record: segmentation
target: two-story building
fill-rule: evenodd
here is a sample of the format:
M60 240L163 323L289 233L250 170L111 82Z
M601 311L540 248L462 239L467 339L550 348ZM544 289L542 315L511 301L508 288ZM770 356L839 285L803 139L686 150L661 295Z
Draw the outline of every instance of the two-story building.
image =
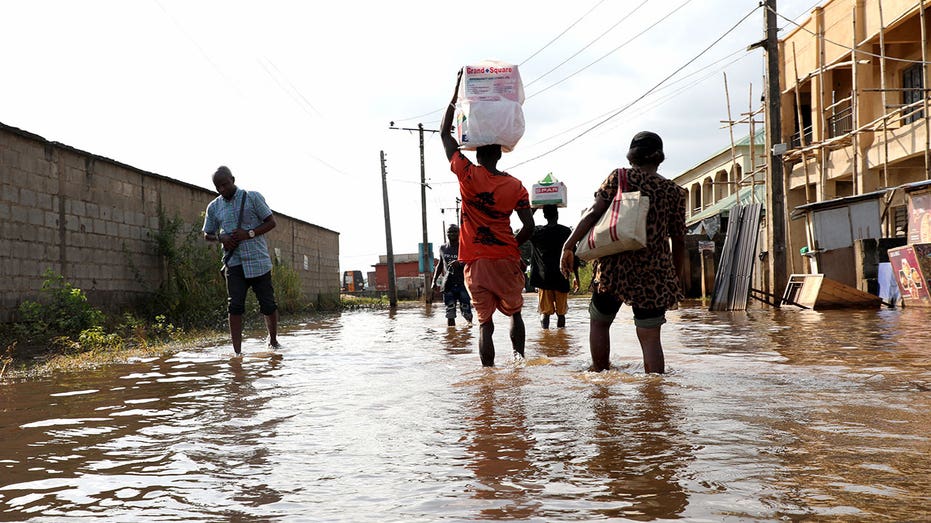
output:
M862 282L853 279L854 271L844 269L861 263L858 240L893 238L908 226L906 188L931 178L929 118L927 89L928 17L922 12L927 2L911 0L829 0L813 10L808 19L792 29L779 42L782 136L773 142L784 144L786 209L792 218L787 225L787 250L791 272L819 272L847 284L862 287Z
M688 296L695 297L710 293L713 287L714 275L726 234L729 211L735 204L765 203L765 135L761 132L752 134L721 150L675 177L673 181L688 191L686 224L689 232L686 243L689 255L691 279L686 290ZM714 247L708 250L709 242L713 242Z

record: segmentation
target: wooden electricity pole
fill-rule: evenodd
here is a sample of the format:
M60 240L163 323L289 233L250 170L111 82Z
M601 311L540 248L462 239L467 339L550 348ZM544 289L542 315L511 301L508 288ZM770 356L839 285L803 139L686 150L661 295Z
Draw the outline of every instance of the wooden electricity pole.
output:
M433 273L433 267L431 262L432 253L429 249L428 240L426 203L426 190L427 186L425 176L424 137L424 132L439 132L438 130L424 129L423 124L419 122L417 128L399 128L394 126L394 122L391 122L389 128L396 130L418 131L419 137L420 163L420 172L421 178L420 183L421 191L422 217L422 250L420 263L423 269L422 273L424 280L423 297L426 302L430 302L432 297L432 279L427 275Z
M389 204L387 188L385 155L384 151L380 151L381 171L382 181L384 214L386 237L386 244L389 306L396 309L397 303L397 297L393 249L391 232L390 219Z
M766 144L768 155L766 177L767 198L766 209L768 237L767 242L770 288L778 308L788 279L787 270L784 170L781 154L783 151L774 151L774 145L780 143L782 135L779 75L780 65L777 21L776 0L764 0L766 38L764 47L766 54L766 119L767 123ZM800 130L805 133L800 121Z

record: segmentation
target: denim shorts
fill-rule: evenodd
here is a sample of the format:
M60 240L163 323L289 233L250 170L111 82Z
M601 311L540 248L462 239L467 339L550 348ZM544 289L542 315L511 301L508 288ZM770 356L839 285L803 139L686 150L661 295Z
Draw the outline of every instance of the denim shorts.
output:
M597 321L612 323L622 304L618 298L612 295L595 292L592 297L589 307L590 319ZM666 307L652 309L648 309L636 307L632 307L635 326L642 328L657 328L666 322L665 315Z

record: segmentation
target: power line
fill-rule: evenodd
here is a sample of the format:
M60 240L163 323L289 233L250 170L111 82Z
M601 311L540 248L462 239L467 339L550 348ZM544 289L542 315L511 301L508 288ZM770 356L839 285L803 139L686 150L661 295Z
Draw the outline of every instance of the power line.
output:
M257 60L266 72L276 83L284 91L309 115L312 116L307 110L307 106L320 117L324 117L322 113L317 109L289 79L268 57L263 58L277 72L277 76L270 71L261 58ZM279 75L289 84L290 90L286 89L278 79Z
M605 0L600 0L594 5L574 22L573 22L560 33L542 47L538 49L532 54L519 63L518 67L522 66L539 54L545 49L551 45L588 16L599 6L605 2ZM396 120L398 122L408 122L412 120L419 120L443 111L447 108L445 106L425 113ZM551 70L542 76L530 82L531 83L535 82L553 71ZM573 55L568 58L570 59L576 55ZM641 7L637 5L637 10ZM644 0L644 4L648 0Z
M240 98L246 99L245 95L238 88L235 84L210 57L204 49L185 29L180 23L162 4L159 0L153 0L171 21L198 50L203 57L229 85ZM309 152L304 149L303 153L310 158L335 172L348 176L352 176L351 175ZM307 103L313 107L308 101Z
M153 0L156 4L189 41L198 50L201 55L224 80L235 93L242 98L246 98L238 87L211 58L205 50L198 42L163 5L159 0Z
M654 94L670 88L691 78L696 75L706 71L718 64L733 57L738 54L743 55L729 62L723 66L712 71L695 82L695 84L700 83L709 77L733 64L749 55L746 51L745 45L727 55L655 90ZM559 137L572 131L583 127L608 115L619 109L619 107L615 107L596 116L556 134L528 145L528 147L533 147L554 139ZM673 93L662 99L664 103L674 98L689 88L694 84L690 84L675 91ZM651 107L660 105L659 103Z
M635 116L640 115L649 111L657 108L671 101L679 95L710 78L734 64L750 56L749 52L725 64L724 66L709 72L697 80L692 84L681 87L672 93L663 98L654 101L634 113ZM618 126L616 125L609 129L614 129Z
M851 52L855 52L859 55L863 55L887 60L913 64L926 64L931 63L920 60L913 60L880 55L863 50L853 48L849 46L835 42L827 38L822 37L771 8L766 8L777 16L799 28L813 36L821 38L826 42ZM905 16L904 14L889 24L890 26Z
M663 84L703 55L715 45L732 32L752 15L760 6L756 6L729 29L691 59L671 73L658 83L643 94L606 118L571 139L548 151L509 167L508 169L512 169L541 158L550 154L570 144L592 131L603 125L625 111L629 108L655 91Z
M599 62L621 49L658 25L670 17L691 2L693 0L686 0L674 9L634 36L597 59L566 77L558 81L539 91L527 96L526 99L532 98L566 81Z
M560 63L543 74L526 84L525 87L528 87L534 83L542 79L568 62L602 38L632 15L650 0L645 0L614 24L594 39Z
M564 35L567 32L581 21L605 1L606 0L599 0L595 5L579 18L546 44L517 65L522 66Z

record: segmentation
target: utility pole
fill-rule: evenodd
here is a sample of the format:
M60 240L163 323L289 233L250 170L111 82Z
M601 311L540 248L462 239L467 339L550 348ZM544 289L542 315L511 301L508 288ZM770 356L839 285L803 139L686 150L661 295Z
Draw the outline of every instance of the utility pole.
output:
M767 192L766 211L768 236L767 240L769 279L776 306L780 306L781 298L787 282L787 269L784 170L781 154L783 152L774 150L774 146L781 141L782 136L779 73L780 68L776 0L764 0L764 9L766 37L763 47L766 53L766 113L765 118L767 122L766 143L768 154L766 182Z
M384 213L386 237L387 268L388 274L388 287L389 305L391 309L396 308L397 304L397 296L393 250L390 221L389 203L387 190L386 171L385 154L383 150L380 153Z
M459 221L460 207L461 200L460 197L456 197L456 207L452 208L441 208L440 211L443 216L443 237L445 238L446 233L447 229L445 221L445 210L455 210L455 222L457 226L461 225Z
M432 280L426 275L433 272L433 268L430 262L433 253L428 250L427 216L426 207L426 192L427 186L425 176L424 137L424 132L439 132L438 130L424 129L423 124L419 122L417 128L399 128L394 126L393 120L388 128L396 130L418 131L419 137L420 161L420 168L421 180L420 184L421 192L422 218L422 240L421 265L423 269L424 287L424 292L423 297L425 302L430 302L432 297Z

